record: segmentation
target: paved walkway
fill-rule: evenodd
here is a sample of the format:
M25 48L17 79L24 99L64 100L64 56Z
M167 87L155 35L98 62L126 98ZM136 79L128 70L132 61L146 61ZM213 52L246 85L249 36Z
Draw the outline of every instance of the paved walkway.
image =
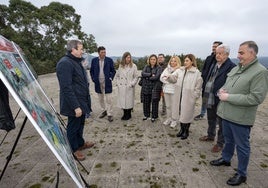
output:
M231 167L213 167L208 164L210 160L220 157L220 153L214 154L209 151L214 143L202 143L197 139L206 134L207 123L206 120L195 121L191 126L189 139L182 141L175 136L178 130L162 125L164 118L162 115L154 124L150 120L142 121L142 105L139 101L140 86L136 86L136 92L137 92L133 116L130 121L121 121L122 111L115 106L114 109L114 121L110 124L107 119L99 119L98 116L100 112L95 94L91 88L93 107L93 112L92 117L87 120L84 133L86 139L92 141L96 142L96 146L90 150L84 151L86 158L82 163L89 172L88 174L78 165L80 171L88 183L91 187L114 188L160 188L185 187L190 188L201 187L210 188L219 187L217 188L227 187L226 180L235 173L235 169L237 165L237 160L236 156L233 158ZM17 146L16 150L0 184L0 188L49 187L55 187L57 169L60 168L60 177L59 188L71 188L76 187L76 185L61 165L56 166L59 163L30 122L28 121ZM251 187L268 187L268 96L265 103L261 105L258 111L257 119L251 135L251 143L252 149L250 162L248 172L248 182L239 186L244 188ZM0 171L2 171L8 155L20 128L25 114L21 112L16 122L17 128L9 133L5 141L0 147ZM49 98L53 98L56 109L58 109L58 85L55 74L40 76L41 84L45 90ZM10 103L15 114L19 108L12 98ZM0 139L4 138L5 132L0 130ZM196 108L196 115L200 108L200 100ZM114 94L114 101L116 101L116 94Z

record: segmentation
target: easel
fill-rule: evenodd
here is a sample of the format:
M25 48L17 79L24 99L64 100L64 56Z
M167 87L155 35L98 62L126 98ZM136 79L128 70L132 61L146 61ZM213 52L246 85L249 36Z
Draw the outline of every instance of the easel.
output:
M0 146L1 146L9 132L8 130L5 135L0 144ZM20 108L17 113L14 119L14 123L16 119L21 110L21 108ZM1 179L0 178L0 180L1 180Z
M22 124L21 128L17 137L10 153L7 157L6 156L7 161L2 172L0 178L0 182L2 178L9 163L11 159L17 145L18 141L25 126L27 119L28 119L27 116L24 118L24 120Z
M55 110L55 113L60 121L61 125L66 129L67 129L67 126L63 119L61 117L59 113ZM72 153L74 158L80 165L87 174L88 176L89 172L84 166L77 158L74 154L75 153ZM90 188L90 187L86 181L85 180L81 173L79 173L81 178L84 183L86 188ZM57 184L58 186L59 178L59 169L58 167L57 174L57 180L56 187L58 187Z
M4 48L4 52L5 53L9 53L14 51L17 57L17 53L21 59L18 60L13 62L16 64L20 67L18 63L21 63L21 60L22 60L24 66L23 69L19 70L13 70L12 63L13 61L9 61L5 63L8 69L12 68L11 73L12 73L11 78L16 83L20 81L20 80L16 78L19 78L18 74L25 71L25 75L28 75L26 80L30 82L30 80L34 84L38 86L44 94L45 97L48 98L47 97L43 90L40 86L36 78L32 73L33 72L29 69L29 65L22 54L20 53L21 51L19 50L17 45L13 42L6 39L0 35L1 42L4 41L4 47L5 47L6 44L13 47L12 50ZM7 161L3 170L1 173L0 180L1 181L3 176L10 161L20 138L28 118L39 131L39 128L34 119L33 115L29 113L29 109L24 109L27 108L21 101L21 99L16 99L19 98L16 93L13 89L10 83L6 80L5 75L2 75L2 70L1 68L0 74L0 78L5 80L7 88L8 86L10 91L12 91L12 95L14 95L16 100L24 111L26 115L24 119L21 127L14 143L11 151L9 155L6 157ZM61 129L61 125L62 126L66 129L66 125L65 123L61 118L52 105L48 99L49 104L55 113L57 117L60 122L59 125ZM85 187L89 187L89 186L81 174L80 172L79 174L81 178L80 180L79 180L75 177L72 178L80 181L82 180L84 184ZM81 163L74 155L72 152L74 159L82 166L85 171L89 174L89 173ZM59 169L58 167L57 178L56 187L58 187L59 179ZM2 142L0 143L2 144L6 137L8 133L6 133ZM79 187L83 186L80 182L76 182L79 184ZM4 73L7 71L5 66L4 69ZM45 140L47 142L43 135L41 133L41 135ZM66 168L70 168L65 166L65 164L62 165ZM52 144L48 143L46 143L50 146ZM3 53L1 48L1 55ZM24 68L27 67L28 71ZM6 77L10 78L10 75ZM11 46L10 42L13 44ZM21 86L25 86L23 85L18 85ZM20 84L24 84L24 81L23 83ZM17 87L14 88L18 89ZM2 48L2 42L1 45ZM30 73L30 75L27 74ZM69 171L68 172L71 174Z
M12 158L12 156L14 152L20 138L23 130L27 121L27 116L25 116L25 117L19 132L13 145L12 149L10 153L6 158L7 160L5 165L1 173L0 178L0 183L1 181L3 176L6 170L8 165ZM81 166L85 171L88 175L89 173L87 169L86 169L82 163L78 160L74 154L73 155L73 156L75 159ZM58 169L57 167L56 184L56 188L58 188L59 180L59 168ZM60 122L65 129L66 127L66 125L64 121L57 112L58 119L59 117ZM79 173L83 182L84 182L86 188L91 188L85 180L81 173ZM14 123L16 119L21 110L21 108L20 108L17 113L14 119ZM8 133L9 132L7 132L4 137L1 143L2 144L6 137ZM59 164L58 163L58 168L59 166Z

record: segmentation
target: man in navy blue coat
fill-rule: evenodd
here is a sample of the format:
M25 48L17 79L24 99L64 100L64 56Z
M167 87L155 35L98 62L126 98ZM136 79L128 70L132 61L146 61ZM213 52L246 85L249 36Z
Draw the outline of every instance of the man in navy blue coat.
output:
M98 51L99 57L96 57L92 59L92 61L90 71L91 78L95 85L95 91L98 95L99 100L102 112L99 118L104 118L107 114L109 122L113 121L112 108L112 102L113 104L112 95L112 81L114 77L116 72L114 67L114 63L112 59L108 57L106 57L106 51L105 47L101 46L99 48L98 46ZM105 98L106 100L103 99Z
M68 116L67 133L67 137L75 156L79 160L84 160L85 157L81 150L92 147L95 143L87 142L83 139L83 132L85 121L85 116L90 113L89 87L89 83L87 77L86 72L82 65L82 60L83 46L81 42L77 40L70 40L67 44L67 54L63 57L60 60L57 64L56 69L58 79L60 88L60 113L65 116Z
M219 127L217 140L217 144L213 147L211 151L214 152L218 152L222 150L224 144L224 140L222 132L222 123L220 117L217 116L217 108L219 101L220 101L218 96L217 95L218 90L223 86L227 78L227 74L231 71L232 68L236 66L230 59L229 56L230 50L229 46L228 46L224 44L220 44L216 49L216 63L215 65L208 74L207 79L203 81L206 83L204 88L203 95L203 102L207 110L208 127L207 132L207 136L204 136L199 139L201 141L214 141L216 134L216 127L217 123L219 123Z

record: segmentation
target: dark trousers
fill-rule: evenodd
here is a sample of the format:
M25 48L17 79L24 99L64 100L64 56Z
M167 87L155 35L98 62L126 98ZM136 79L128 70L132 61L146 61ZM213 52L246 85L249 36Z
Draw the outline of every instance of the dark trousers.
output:
M158 118L158 112L159 104L159 100L152 100L152 96L151 94L149 95L144 95L143 102L143 108L144 116L146 117L150 117L151 111L152 113L152 118ZM152 106L152 110L151 108Z
M71 148L73 152L77 151L79 147L83 146L85 141L84 141L83 137L83 133L85 120L85 115L81 115L83 116L76 118L78 117L68 116L67 133L67 137L70 144Z
M162 112L164 112L165 114L166 110L166 105L165 96L164 95L160 98L162 98Z
M219 129L217 135L217 145L221 147L223 147L224 143L224 139L222 131L222 120L221 118L217 116L217 108L216 106L212 106L212 108L207 108L207 114L208 124L208 128L207 133L209 138L215 138L216 134L216 130L217 122L219 125Z

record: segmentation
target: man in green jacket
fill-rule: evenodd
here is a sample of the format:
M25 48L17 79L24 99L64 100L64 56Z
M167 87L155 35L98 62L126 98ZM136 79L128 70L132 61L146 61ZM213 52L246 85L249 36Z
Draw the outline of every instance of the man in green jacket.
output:
M225 85L219 90L218 94L220 101L218 108L217 115L222 118L223 132L225 143L225 145L222 151L222 157L219 159L211 161L210 164L214 166L231 166L230 162L234 152L236 146L238 161L237 173L227 181L227 185L239 185L244 182L246 182L247 176L247 170L250 154L250 131L255 121L258 105L262 103L266 96L268 88L268 70L260 64L257 59L258 47L254 41L246 41L240 45L238 53L238 58L240 62L228 75Z

